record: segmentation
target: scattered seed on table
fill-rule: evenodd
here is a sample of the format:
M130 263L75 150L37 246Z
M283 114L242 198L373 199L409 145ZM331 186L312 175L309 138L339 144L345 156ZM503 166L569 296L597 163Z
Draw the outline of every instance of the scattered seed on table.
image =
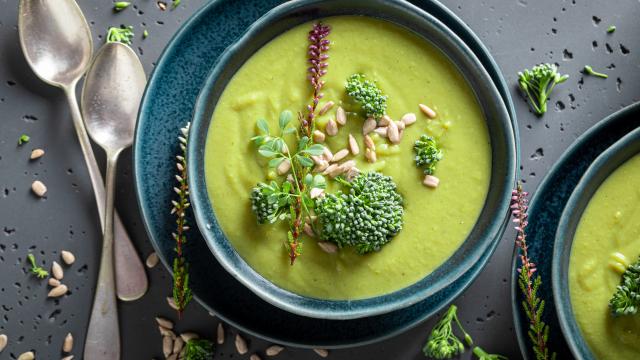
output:
M395 122L391 121L387 128L387 136L391 142L395 144L399 143L400 139L399 130Z
M159 325L158 327L160 334L164 337L171 337L172 340L176 338L176 337L175 333L171 330Z
M171 321L161 317L155 317L157 324L167 329L173 329L173 322L171 322Z
M168 336L164 336L162 342L163 355L164 355L166 359L168 356L172 354L173 346L173 340L172 338Z
M245 339L243 338L238 334L237 334L235 338L235 345L237 352L241 355L246 354L248 351L248 347Z
M162 1L158 1L157 4L158 8L162 11L165 11L167 7L166 3Z
M61 255L63 262L67 265L71 265L75 262L75 258L74 254L69 251L63 250L61 251Z
M313 349L313 351L321 357L326 358L329 354L327 350L323 349Z
M278 175L283 175L287 173L288 173L291 168L291 162L288 160L290 159L286 159L280 163L276 169Z
M58 280L62 280L64 276L64 273L62 267L55 261L53 261L51 271L54 278Z
M176 337L176 338L173 343L172 353L174 354L179 353L183 349L185 342L181 337Z
M313 187L310 191L310 197L313 199L321 197L324 193L324 189Z
M152 252L146 259L145 263L148 268L152 268L156 266L157 265L159 260L158 256L156 252Z
M34 160L39 158L43 156L45 153L45 151L39 148L35 149L33 149L30 156L30 160Z
M185 343L187 343L191 340L200 338L199 337L199 335L193 332L187 332L180 334L180 336Z
M312 228L310 224L306 223L305 223L303 227L303 229L304 233L310 237L315 237L315 233L314 233Z
M37 180L32 183L31 188L34 194L38 196L38 197L42 197L46 194L47 190L47 187L41 181Z
M73 349L74 341L73 337L71 333L68 333L65 338L63 344L62 351L65 353L70 353Z
M261 360L260 356L256 354L253 354L251 355L249 360Z
M33 352L29 351L29 352L22 353L18 358L17 360L35 360L35 355Z
M8 342L8 338L7 335L3 334L0 334L0 352L2 352L6 346Z
M224 343L225 339L225 335L224 328L222 324L223 323L218 323L217 330L217 342L220 346L221 345Z
M54 278L49 278L48 283L50 286L55 287L56 287L61 285L60 281Z
M368 147L365 151L365 157L370 163L374 163L377 161L377 157L376 152L372 150L369 148Z
M272 345L265 350L265 354L268 356L275 356L277 355L284 350L284 347L277 345Z
M52 298L59 297L65 295L68 291L68 289L66 285L62 284L60 285L55 287L49 291L48 296L48 297Z

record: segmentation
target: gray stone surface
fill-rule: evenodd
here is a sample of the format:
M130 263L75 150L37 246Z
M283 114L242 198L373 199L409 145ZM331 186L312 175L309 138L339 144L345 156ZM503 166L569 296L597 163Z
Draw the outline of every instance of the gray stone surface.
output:
M0 332L9 335L9 346L0 355L0 359L14 359L24 351L35 350L38 359L59 359L64 336L71 331L76 337L75 358L80 358L96 275L100 234L89 180L72 127L68 111L61 92L40 82L26 65L19 47L16 22L17 0L0 0L0 230ZM448 0L444 2L480 36L497 60L513 90L522 136L522 174L527 190L533 190L555 160L575 138L603 117L628 104L640 100L640 3L636 0L600 1L521 0L517 1L496 0L474 1ZM513 232L508 231L490 262L474 284L455 303L461 308L460 315L476 342L490 351L520 358L512 325L509 283ZM205 1L183 0L178 10L161 12L152 0L132 1L138 6L114 15L111 1L81 0L80 4L92 26L96 45L101 44L106 27L112 25L133 24L137 34L134 44L148 72L173 33ZM158 314L176 318L164 300L170 291L170 275L159 266L148 271L152 288L140 301L120 305L124 359L162 358L161 343L153 318ZM556 62L571 78L554 92L548 113L542 119L534 116L515 89L516 72L540 62ZM331 359L422 359L421 349L432 320L390 340L364 347L332 351ZM46 300L46 285L27 274L26 254L33 252L40 262L48 264L58 259L60 249L70 249L77 255L78 261L66 270L65 282L70 286L71 294L56 301ZM122 157L118 180L118 208L143 257L151 252L133 195L130 152ZM192 330L212 338L218 321L194 303L178 326L180 331ZM228 331L226 344L218 349L219 359L249 357L237 355L233 347L233 331ZM317 355L308 350L287 349L278 359L317 359ZM45 199L38 199L30 193L30 183L40 178L50 190ZM586 63L609 74L606 80L581 75L579 71ZM36 161L28 161L31 148L44 148L47 155ZM264 341L247 337L252 351L262 351L267 345ZM28 133L32 140L21 148L15 145L21 133ZM605 29L612 24L618 26L615 34L606 34ZM149 39L140 40L141 28L148 28ZM553 336L559 336L559 329L553 329Z

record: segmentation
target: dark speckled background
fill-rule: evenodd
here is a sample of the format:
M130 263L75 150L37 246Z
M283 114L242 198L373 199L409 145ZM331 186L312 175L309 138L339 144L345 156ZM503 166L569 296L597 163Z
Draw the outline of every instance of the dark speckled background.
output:
M97 271L99 231L90 185L62 93L38 80L25 63L17 41L17 0L0 0L0 230L0 333L8 334L10 344L0 355L0 359L14 359L24 351L35 350L39 359L58 359L63 338L68 331L80 336L86 327L93 285ZM485 43L502 69L508 82L515 87L516 72L541 61L555 62L572 77L554 92L549 111L541 120L532 115L519 95L513 90L521 130L523 175L527 189L533 190L554 161L575 138L600 119L618 109L640 99L640 4L639 0L597 1L522 0L448 1L443 3L464 20ZM512 326L509 282L513 233L509 231L486 268L475 282L456 302L461 309L460 316L477 342L487 349L514 358L520 358ZM101 43L104 31L109 25L133 24L138 34L133 44L148 72L174 32L204 1L184 0L177 10L161 12L153 0L133 0L137 7L114 15L111 1L78 0L91 26L96 44ZM170 276L161 266L149 271L151 286L149 293L140 301L120 305L124 359L161 358L161 343L153 318L158 314L174 317L164 300L170 290ZM358 348L332 351L330 359L423 359L420 349L433 320L383 343ZM25 255L33 251L46 264L58 259L62 247L73 250L79 260L66 273L65 282L70 285L71 295L57 301L46 300L46 287L26 274ZM120 163L117 206L142 255L146 256L151 250L134 200L130 156L128 151ZM218 321L194 304L178 327L180 331L192 330L211 337ZM33 179L41 179L49 188L48 198L40 200L31 195L29 188ZM280 355L279 359L318 359L312 351L290 349ZM607 80L583 76L578 72L586 63L611 75ZM219 349L219 359L245 359L236 354L229 333L225 345ZM28 162L29 151L35 147L43 147L47 154L38 161ZM267 345L259 339L250 339L251 351L260 351ZM22 147L15 146L21 133L30 134L31 142ZM150 37L141 41L141 28L148 28ZM605 31L610 24L618 26L614 35ZM82 345L77 343L75 354L81 354Z

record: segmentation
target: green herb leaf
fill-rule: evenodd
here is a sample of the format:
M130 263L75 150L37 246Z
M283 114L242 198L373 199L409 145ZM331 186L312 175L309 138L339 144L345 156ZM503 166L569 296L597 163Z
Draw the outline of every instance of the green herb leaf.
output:
M19 146L29 142L30 141L30 137L28 135L24 134L23 134L19 137L18 142L18 144Z
M320 144L314 144L307 148L308 149L303 150L303 152L314 156L320 156L323 154L324 150L324 146Z
M278 153L273 150L272 148L267 145L262 145L258 150L259 154L263 156L268 158L276 156Z
M286 110L286 111L281 112L279 119L279 126L281 130L284 130L291 121L293 116L291 112L291 111Z
M312 184L313 180L313 175L309 173L305 175L304 182L305 185L310 186Z
M269 129L267 121L264 119L259 119L257 122L257 126L262 133L266 135L270 134L269 133Z
M296 156L296 157L301 166L306 167L313 167L314 165L314 164L313 160L307 157L299 155Z
M134 37L133 28L132 26L127 26L125 27L123 26L119 28L117 27L110 27L107 32L106 41L107 43L114 42L118 42L129 45L131 44L131 39Z
M31 263L31 267L30 272L40 279L46 278L49 274L46 270L36 264L35 258L33 254L28 254L27 257L28 261Z
M279 166L285 159L284 157L278 157L271 159L268 164L269 168L275 168Z
M318 188L322 188L322 189L326 188L326 180L323 175L318 174L314 176L312 184L312 187Z

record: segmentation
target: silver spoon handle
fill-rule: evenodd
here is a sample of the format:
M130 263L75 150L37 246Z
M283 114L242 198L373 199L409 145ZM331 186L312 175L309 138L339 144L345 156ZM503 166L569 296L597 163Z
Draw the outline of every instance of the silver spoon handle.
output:
M107 155L106 186L105 230L103 239L101 260L97 284L86 339L84 351L84 359L99 360L120 360L120 340L116 297L115 293L114 258L113 246L114 240L114 216L115 176L118 156L119 152Z
M114 225L115 243L115 272L118 298L124 301L130 301L138 299L146 293L148 286L148 280L142 263L120 218L116 212ZM72 83L69 87L64 89L69 105L75 129L85 160L90 177L97 205L102 230L105 231L105 189L101 174L90 143L79 108L75 91L76 83Z

